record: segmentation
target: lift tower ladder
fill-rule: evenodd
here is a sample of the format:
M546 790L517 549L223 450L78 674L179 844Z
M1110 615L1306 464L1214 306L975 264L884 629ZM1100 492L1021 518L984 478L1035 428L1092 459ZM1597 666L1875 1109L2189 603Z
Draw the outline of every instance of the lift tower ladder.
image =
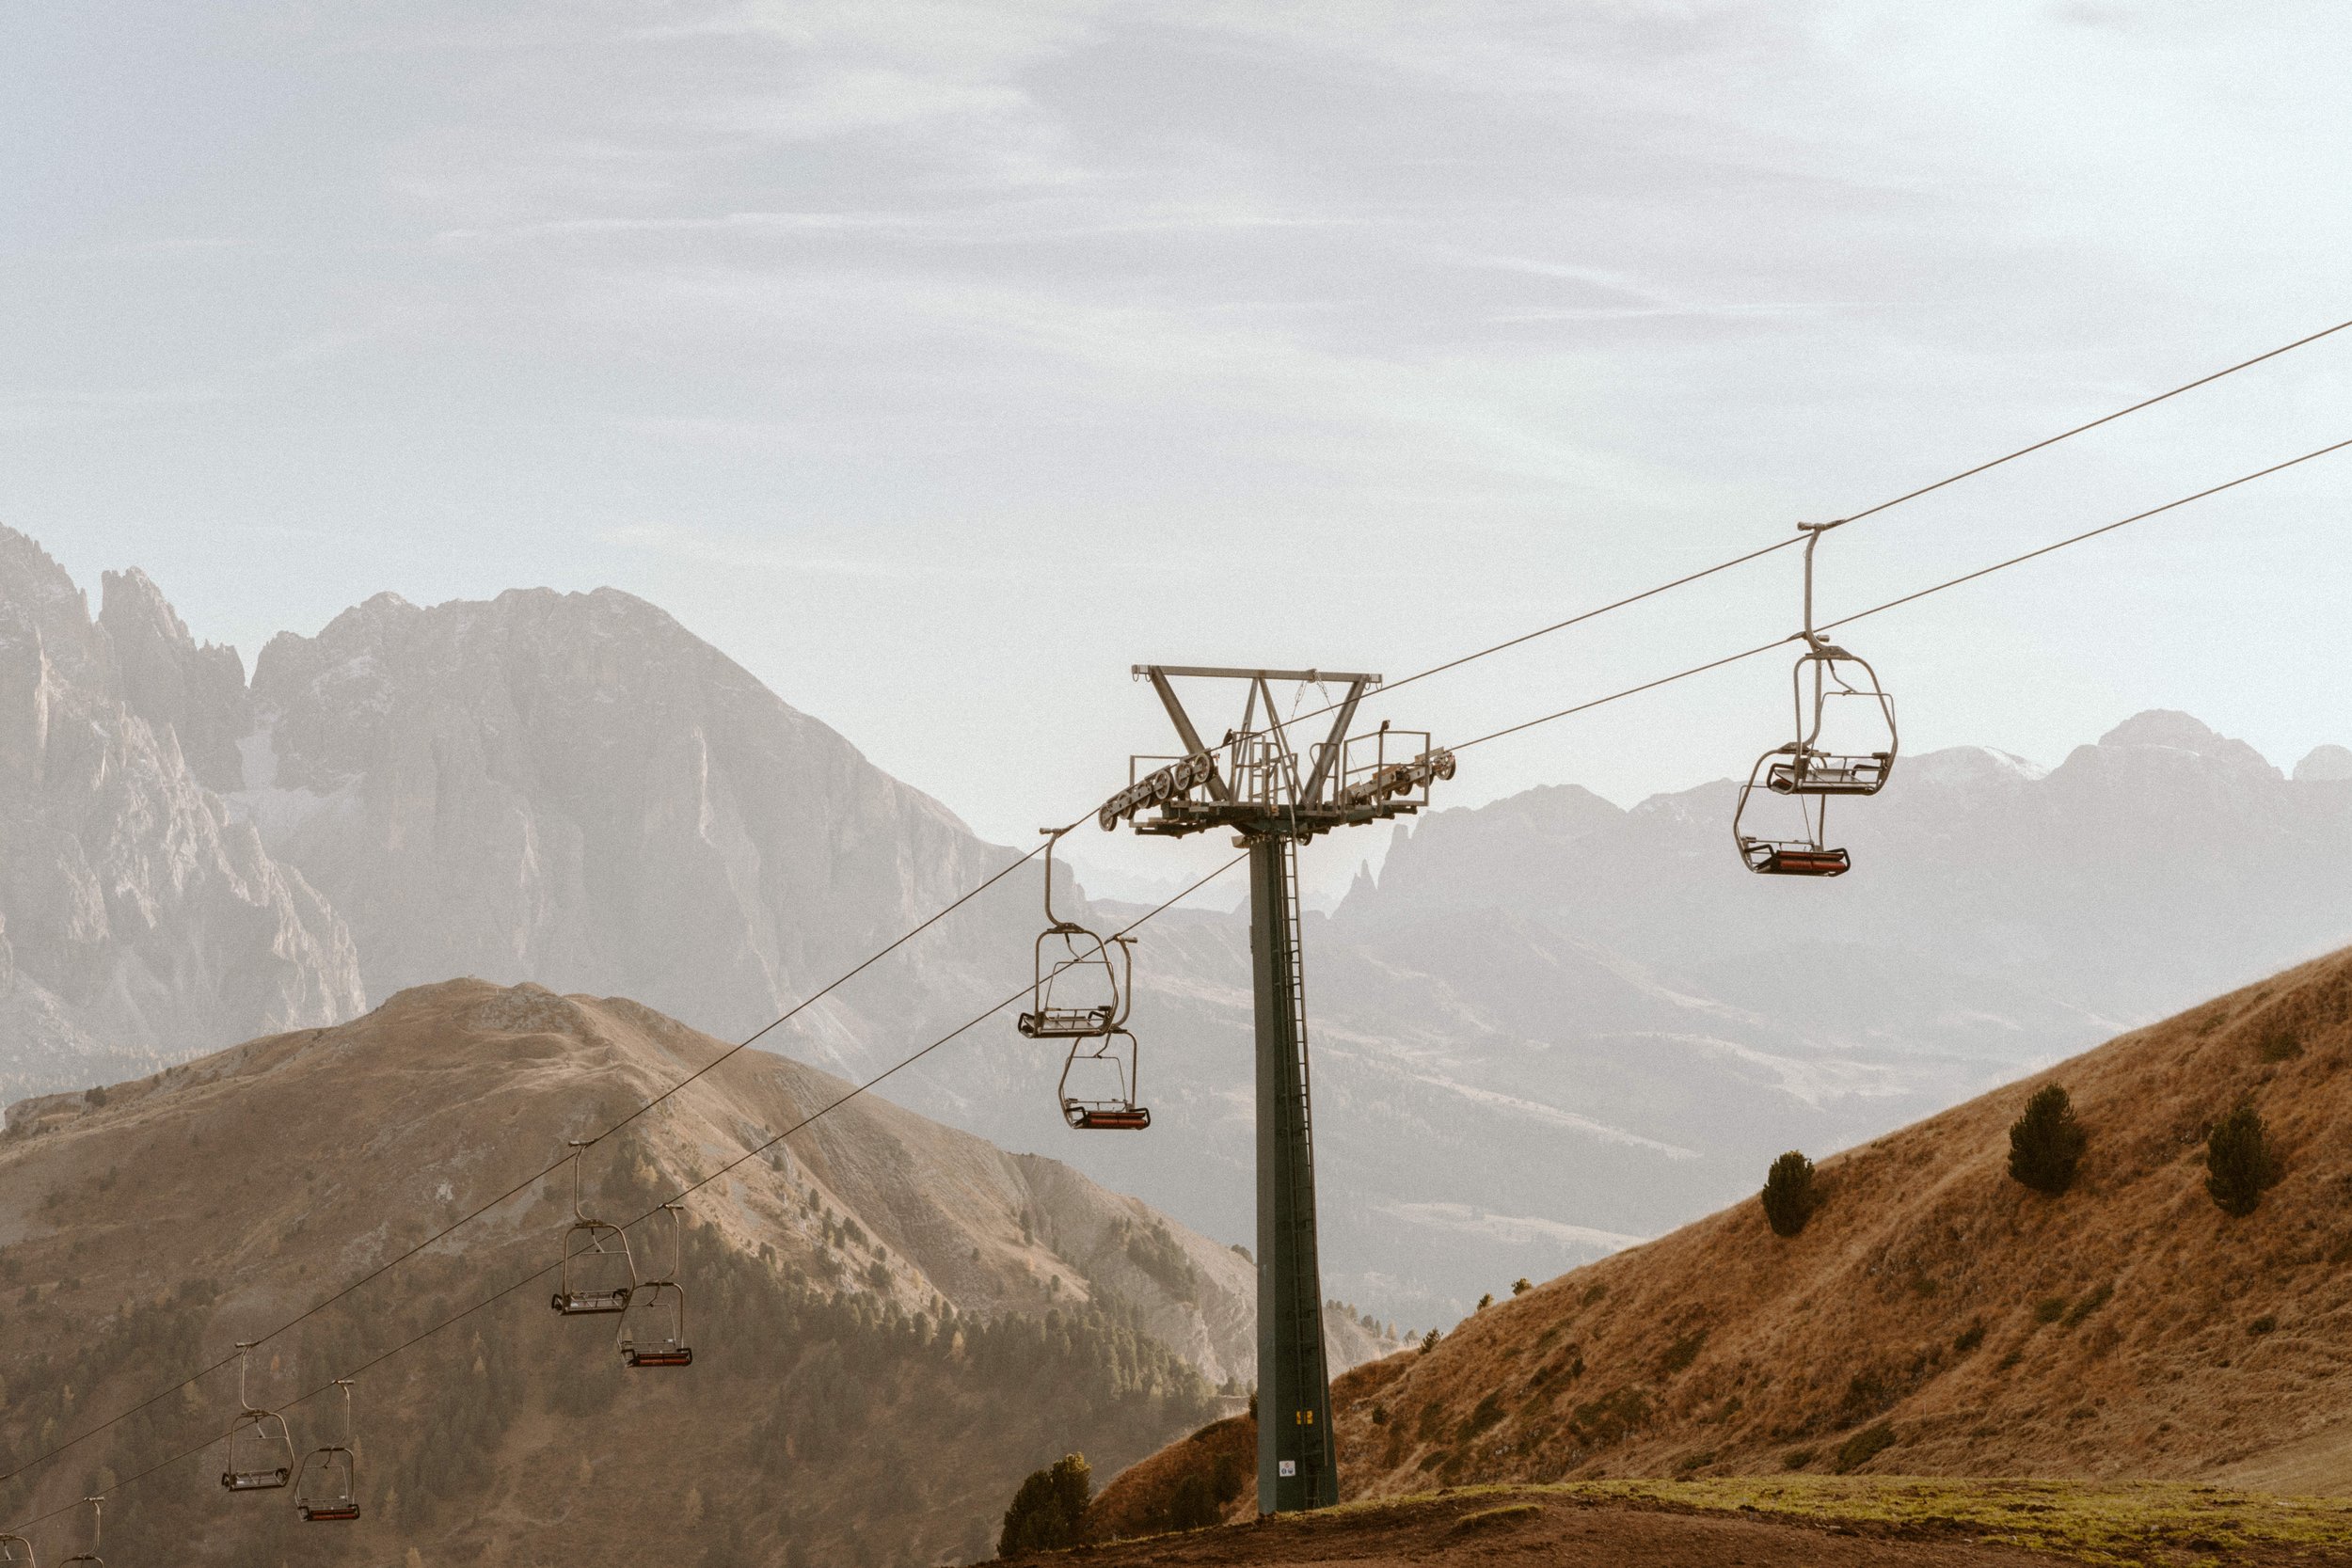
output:
M1256 1065L1258 1298L1258 1496L1261 1514L1336 1504L1339 1482L1331 1419L1317 1244L1311 1090L1296 857L1298 845L1326 832L1416 813L1427 804L1430 781L1454 776L1454 758L1422 733L1381 728L1351 738L1346 731L1378 674L1141 664L1133 673L1152 683L1176 731L1184 754L1132 758L1130 784L1097 813L1106 832L1128 820L1139 833L1172 837L1225 828L1249 851ZM1295 683L1345 685L1327 738L1300 758L1277 714L1273 687ZM1173 683L1193 678L1248 683L1241 722L1214 745L1204 744Z

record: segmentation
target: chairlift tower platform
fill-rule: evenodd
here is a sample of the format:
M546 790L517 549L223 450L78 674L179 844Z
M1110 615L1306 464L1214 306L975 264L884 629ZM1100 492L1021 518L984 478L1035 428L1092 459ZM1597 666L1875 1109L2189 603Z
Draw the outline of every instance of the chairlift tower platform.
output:
M1128 820L1139 833L1174 837L1225 828L1249 854L1255 1032L1258 1319L1258 1502L1261 1514L1327 1507L1339 1498L1317 1247L1312 1132L1296 859L1297 846L1324 832L1417 813L1426 805L1431 780L1454 777L1453 754L1430 746L1427 733L1380 729L1352 737L1347 733L1365 692L1381 682L1375 673L1138 664L1133 673L1152 682L1185 751L1181 755L1133 757L1130 784L1100 808L1097 821L1106 832ZM1274 702L1274 685L1345 685L1327 736L1301 757L1289 742ZM1175 689L1179 679L1247 683L1242 722L1214 746L1205 744Z

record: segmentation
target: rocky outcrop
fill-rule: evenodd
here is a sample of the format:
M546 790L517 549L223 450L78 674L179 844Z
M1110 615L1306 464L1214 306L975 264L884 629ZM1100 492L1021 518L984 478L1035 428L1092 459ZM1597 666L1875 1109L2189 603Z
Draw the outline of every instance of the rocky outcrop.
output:
M352 926L368 988L377 994L457 974L627 992L699 1026L730 1037L757 1027L1001 865L1006 852L979 843L945 807L877 769L834 731L785 704L746 672L644 601L608 588L585 594L532 590L424 609L383 594L340 616L314 638L280 634L259 656L252 688L258 732L246 743L246 786L231 800L278 855L298 865ZM874 1009L897 1022L910 1016L906 995L885 995ZM919 993L930 968L898 974ZM830 1022L856 1034L857 1021L835 1009ZM797 1037L822 1053L822 1030Z
M172 607L144 572L135 568L102 574L102 606L98 623L108 638L119 668L124 704L158 732L171 730L191 770L206 787L220 793L242 787L242 765L237 742L252 729L245 669L235 648L211 644L198 645Z
M131 597L117 619L137 643L128 657L60 567L27 537L0 529L0 911L6 949L0 979L0 1096L108 1078L266 1030L337 1021L365 1006L349 933L302 876L271 858L251 826L236 822L186 761L170 719L157 726L129 701L134 685L188 715L221 714L220 650L196 650L160 598L135 612ZM165 656L177 646L194 676L171 683Z

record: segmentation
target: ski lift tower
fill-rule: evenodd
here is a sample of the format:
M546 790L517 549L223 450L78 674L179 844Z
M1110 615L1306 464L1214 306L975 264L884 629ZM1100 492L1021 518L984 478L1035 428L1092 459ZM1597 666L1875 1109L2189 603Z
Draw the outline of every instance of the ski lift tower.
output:
M1326 832L1416 813L1427 804L1430 782L1454 777L1454 758L1421 733L1380 728L1353 737L1347 732L1365 691L1380 683L1378 674L1139 664L1133 673L1152 683L1184 750L1182 755L1132 757L1130 785L1101 806L1097 819L1105 832L1130 820L1138 833L1173 836L1227 829L1249 854L1255 1017L1258 1318L1258 1497L1261 1514L1336 1504L1339 1491L1323 1330L1296 861L1297 845ZM1292 748L1276 708L1272 688L1294 683L1345 686L1326 738L1301 756ZM1240 724L1215 746L1205 745L1173 684L1181 679L1245 683L1247 698Z

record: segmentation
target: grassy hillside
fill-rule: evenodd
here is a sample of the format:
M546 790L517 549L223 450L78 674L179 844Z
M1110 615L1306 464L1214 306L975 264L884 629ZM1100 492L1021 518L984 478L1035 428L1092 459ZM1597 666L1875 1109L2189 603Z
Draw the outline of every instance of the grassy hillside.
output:
M358 1377L361 1522L345 1527L296 1524L288 1493L225 1496L219 1444L126 1487L106 1511L108 1555L125 1561L521 1564L613 1554L665 1561L891 1564L978 1555L1020 1475L1073 1446L1120 1464L1207 1418L1211 1370L1247 1343L1247 1262L1049 1161L1012 1155L868 1097L691 1197L683 1250L694 1366L668 1372L622 1369L610 1318L559 1319L546 1304L570 1196L559 1178L541 1182L256 1354L254 1396L287 1412L301 1448L324 1442L339 1420L326 1398L291 1401L511 1285L513 1291ZM566 1137L601 1126L719 1053L722 1045L634 1005L458 981L404 993L353 1024L267 1038L100 1094L19 1107L0 1149L0 1291L13 1331L0 1349L0 1471L87 1428L324 1297L550 1162ZM591 1210L628 1217L841 1093L838 1080L747 1052L590 1154ZM0 1489L0 1529L119 1481L226 1429L237 1393L233 1369L213 1373ZM75 1550L81 1521L63 1517L30 1530L47 1560ZM668 1231L645 1225L630 1241L667 1263Z
M2352 954L2337 954L2128 1035L2052 1069L1820 1164L1826 1201L1798 1237L1776 1236L1753 1200L1486 1307L1437 1344L1354 1370L1335 1385L1345 1497L1398 1497L1449 1483L1827 1473L2197 1480L2288 1492L2352 1492ZM2074 1187L2053 1198L2010 1179L2008 1130L2036 1088L2051 1082L2068 1088L2090 1140ZM2265 1117L2282 1173L2253 1213L2233 1218L2207 1195L2206 1131L2243 1101ZM1149 1518L1162 1500L1114 1489L1115 1507ZM1132 1482L1179 1474L1164 1453Z

